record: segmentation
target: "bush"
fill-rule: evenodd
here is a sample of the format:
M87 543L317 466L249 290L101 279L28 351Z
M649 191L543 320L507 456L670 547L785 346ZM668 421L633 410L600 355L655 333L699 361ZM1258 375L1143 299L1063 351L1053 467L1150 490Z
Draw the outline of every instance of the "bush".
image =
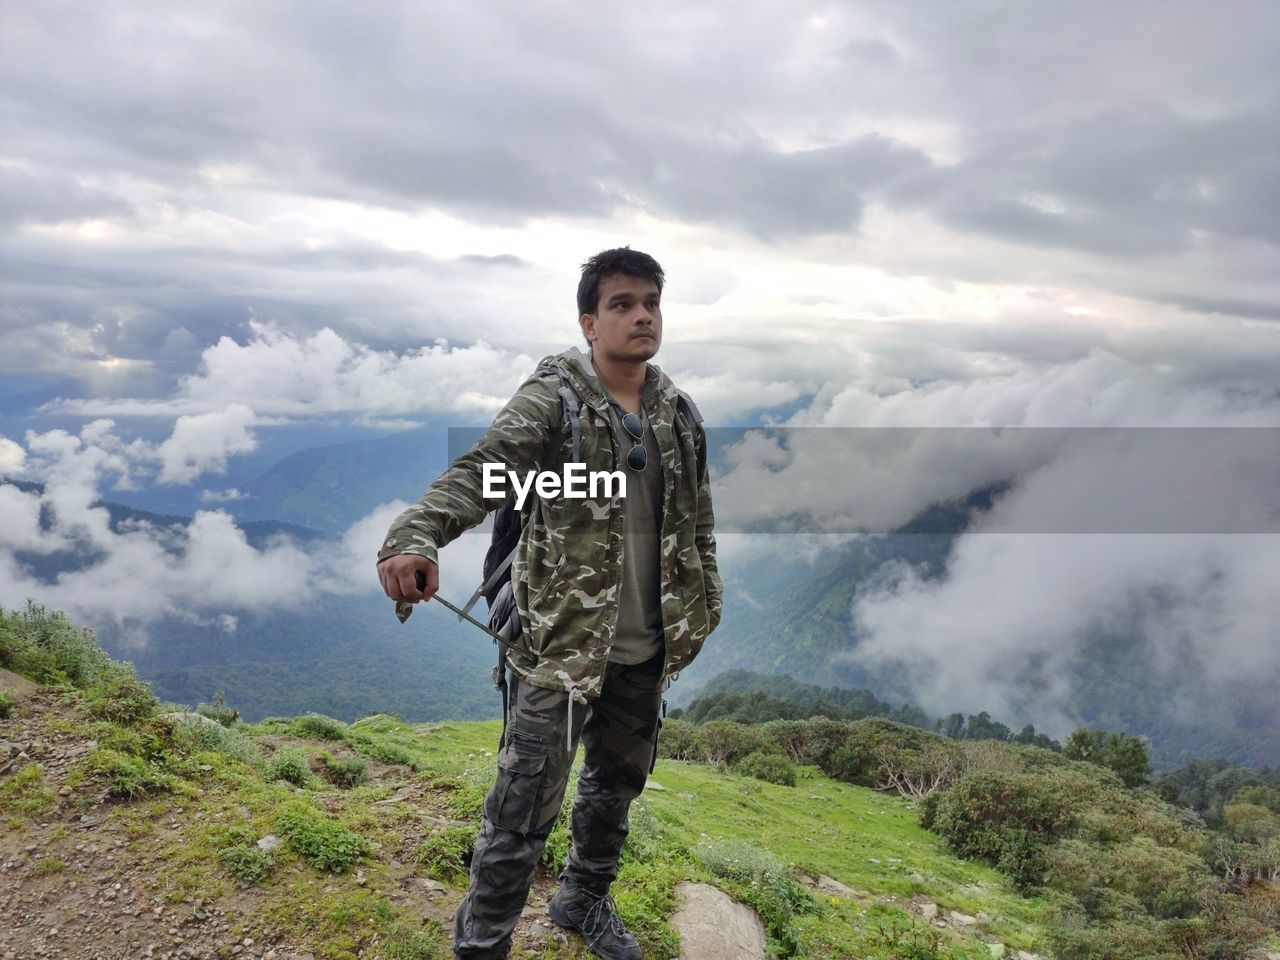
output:
M930 795L922 806L922 824L942 836L961 856L983 859L1002 869L1022 888L1038 884L1044 868L1043 847L1064 835L1073 822L1076 803L1092 792L1084 778L1060 773L1009 774L982 772L968 775L945 792Z
M25 610L5 613L0 609L0 665L44 683L68 683L81 688L87 686L113 667L112 661L97 643L92 631L75 625L62 613L49 611L41 605L28 600Z
M773 721L760 726L760 731L766 742L798 764L815 765L825 769L831 766L833 754L848 744L852 728L850 723L832 720L824 717L815 717L807 720Z
M895 789L906 795L924 797L955 779L963 769L964 753L960 745L940 735L880 718L869 718L849 724L843 743L818 758L818 766L830 777L878 789Z
M183 716L174 723L174 738L176 743L187 752L213 751L254 766L262 763L262 756L256 743L238 730L227 728L216 722Z
M0 719L8 719L11 717L13 708L13 701L10 695L7 691L0 691Z
M796 771L794 765L784 757L777 754L755 751L740 759L734 766L734 770L741 775L749 776L775 784L794 787L796 782Z
M202 703L196 706L196 713L213 720L224 727L231 728L239 719L239 711L227 705L222 692L218 690L214 697L214 701L211 705Z
M342 788L350 788L365 782L367 778L367 762L359 757L336 758L324 753L321 758L322 766L326 779L333 784Z
M764 738L758 728L733 721L713 720L699 726L697 732L699 758L702 762L713 765L730 764L752 752L760 750L764 745Z
M307 786L315 781L306 758L298 749L285 747L279 750L267 760L265 775L268 781L283 780L299 786Z
M154 769L145 759L105 747L98 747L78 764L74 780L91 779L103 785L110 796L121 798L132 798L140 795L171 790L174 782L170 776Z
M661 758L697 762L701 760L701 749L697 726L684 720L669 717L663 721L658 742L658 753Z
M159 704L149 685L137 677L132 668L114 663L87 691L86 700L91 714L98 718L126 725L135 724L152 716Z
M275 829L291 848L317 869L337 873L344 872L371 848L362 836L339 823L328 819L316 809L304 803L295 802L287 805L276 821Z
M296 718L290 725L291 732L298 736L333 741L340 741L345 739L347 735L347 726L341 722L320 714L312 713Z
M427 876L451 884L464 884L468 877L468 863L478 832L478 825L469 824L438 827L424 839L417 849L416 858L418 865Z
M267 879L275 865L275 858L271 852L262 850L253 843L238 843L219 851L218 858L220 864L233 876L246 885L257 885Z

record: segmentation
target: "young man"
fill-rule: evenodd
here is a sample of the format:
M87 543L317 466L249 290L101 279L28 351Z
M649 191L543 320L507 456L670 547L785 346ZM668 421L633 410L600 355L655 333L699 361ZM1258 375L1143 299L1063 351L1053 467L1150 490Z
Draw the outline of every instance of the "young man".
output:
M651 256L624 248L602 251L584 264L578 291L578 314L590 354L574 348L543 360L478 442L391 525L377 567L384 590L405 612L438 590L437 551L504 502L484 495L483 464L496 463L524 478L527 471L561 467L577 450L587 473L622 471L627 494L602 489L586 498L528 496L510 579L521 633L509 658L508 725L473 853L470 888L456 913L454 949L457 958L504 958L527 897L531 875L558 816L579 738L586 751L572 809L572 846L548 911L558 925L581 932L595 955L613 960L640 960L640 948L617 916L609 892L628 827L627 812L652 770L664 688L693 659L720 620L722 586L717 572L704 434L695 407L650 360L661 344L663 270ZM567 391L578 399L579 414L566 430Z

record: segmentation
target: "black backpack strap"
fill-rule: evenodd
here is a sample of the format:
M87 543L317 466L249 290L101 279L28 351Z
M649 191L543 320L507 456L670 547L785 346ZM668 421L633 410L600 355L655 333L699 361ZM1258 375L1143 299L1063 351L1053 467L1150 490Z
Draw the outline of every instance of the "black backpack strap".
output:
M559 391L563 406L562 422L567 417L569 423L572 440L572 463L580 462L581 432L580 417L581 401L576 391L562 370L560 373L561 383Z
M489 593L502 577L513 561L516 549L513 549L482 584L475 590L463 608L463 614L469 614L480 598Z
M556 367L561 382L558 391L561 401L561 411L560 424L553 437L548 460L560 445L566 419L572 436L572 462L580 462L581 433L580 416L582 404L577 391L561 369ZM473 593L463 608L463 612L469 614L481 597L486 595L500 582L513 561L518 546L518 542L493 571Z

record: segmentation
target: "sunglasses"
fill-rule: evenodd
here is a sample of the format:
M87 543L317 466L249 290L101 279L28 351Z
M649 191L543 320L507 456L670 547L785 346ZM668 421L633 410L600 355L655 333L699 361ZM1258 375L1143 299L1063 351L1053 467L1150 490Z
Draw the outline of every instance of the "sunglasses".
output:
M623 414L622 421L624 428L631 437L633 444L627 456L628 467L637 472L642 472L647 464L647 453L643 443L643 422L637 414L628 412Z

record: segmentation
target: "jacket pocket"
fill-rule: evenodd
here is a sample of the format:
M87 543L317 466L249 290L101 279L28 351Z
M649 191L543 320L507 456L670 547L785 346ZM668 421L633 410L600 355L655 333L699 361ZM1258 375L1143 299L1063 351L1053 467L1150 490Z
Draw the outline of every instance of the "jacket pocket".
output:
M532 822L540 805L539 801L545 775L547 745L541 737L509 728L506 743L499 754L497 780L486 801L486 816L499 828L525 835L537 825Z
M552 570L546 576L545 581L530 598L529 604L531 609L538 607L547 596L551 589L559 583L567 558L567 554L562 553Z

